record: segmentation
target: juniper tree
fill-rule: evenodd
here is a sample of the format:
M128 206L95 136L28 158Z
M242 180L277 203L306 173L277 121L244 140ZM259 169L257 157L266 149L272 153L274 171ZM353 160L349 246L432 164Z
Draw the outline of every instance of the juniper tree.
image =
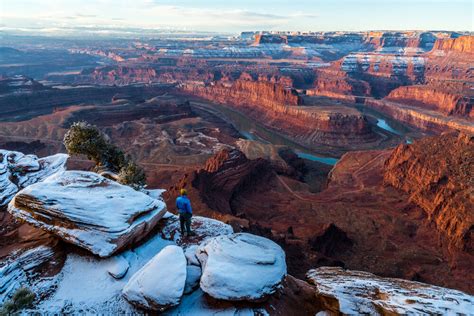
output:
M144 170L133 161L130 156L126 156L122 150L110 142L110 138L95 126L83 121L73 123L67 132L64 137L64 144L69 155L85 155L96 164L96 171L105 168L113 172L118 174L118 182L128 185L138 189L144 186L146 182L146 178Z

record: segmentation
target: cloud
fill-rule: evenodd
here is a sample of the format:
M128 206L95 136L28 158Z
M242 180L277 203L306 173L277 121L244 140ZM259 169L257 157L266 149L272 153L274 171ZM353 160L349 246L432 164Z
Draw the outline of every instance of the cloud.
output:
M88 14L76 13L76 15L74 16L81 18L94 18L98 16L94 14Z

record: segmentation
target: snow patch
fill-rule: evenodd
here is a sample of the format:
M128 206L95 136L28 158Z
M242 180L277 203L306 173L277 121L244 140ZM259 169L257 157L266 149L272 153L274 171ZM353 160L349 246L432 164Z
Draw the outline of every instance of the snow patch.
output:
M184 294L188 294L192 292L198 288L199 287L199 283L202 271L200 267L198 266L192 265L188 265L186 268L187 272L185 285Z

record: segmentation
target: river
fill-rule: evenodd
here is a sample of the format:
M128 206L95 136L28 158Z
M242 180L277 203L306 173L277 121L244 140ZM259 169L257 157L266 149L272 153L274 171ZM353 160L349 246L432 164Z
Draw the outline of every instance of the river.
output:
M380 128L385 130L393 134L400 136L404 138L406 143L410 145L413 141L412 138L407 135L409 131L406 127L399 124L393 124L386 118L382 117L382 114L372 109L370 109L363 105L358 104L356 108L363 113L376 119L377 120L376 125Z
M254 140L275 145L283 145L292 148L299 157L308 160L320 162L329 165L335 165L339 159L335 158L318 155L293 141L272 131L241 113L224 106L218 106L210 103L192 102L193 105L223 117L237 129L242 136L249 140ZM371 116L377 120L376 124L378 127L396 135L401 136L405 138L406 143L410 144L413 141L408 137L407 137L405 132L395 127L375 112L364 109L363 112Z
M268 129L262 125L250 119L246 116L238 112L223 106L218 106L211 104L206 104L198 102L192 102L193 105L205 110L215 113L216 112L225 117L225 120L232 124L239 132L244 137L249 140L254 140L275 145L282 145L290 147L294 150L298 157L309 160L323 163L329 165L335 165L339 159L336 158L326 157L315 154L304 147Z

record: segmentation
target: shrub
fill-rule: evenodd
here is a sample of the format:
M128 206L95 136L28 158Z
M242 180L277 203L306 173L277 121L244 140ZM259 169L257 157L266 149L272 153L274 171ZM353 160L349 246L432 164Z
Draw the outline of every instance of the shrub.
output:
M130 186L136 189L142 188L145 184L146 178L144 170L133 161L130 156L126 156L122 150L110 142L108 137L95 126L84 122L74 122L65 135L64 142L66 149L70 155L83 154L96 163L96 171L104 167L109 170L118 174L119 182Z
M144 170L133 162L129 160L127 164L121 169L118 176L119 178L119 182L123 184L128 185L136 189L142 188L146 183L146 176Z
M11 299L7 302L4 305L0 311L0 316L6 315L10 315L18 311L32 306L33 302L35 299L35 295L32 291L27 288L21 287L16 291Z

